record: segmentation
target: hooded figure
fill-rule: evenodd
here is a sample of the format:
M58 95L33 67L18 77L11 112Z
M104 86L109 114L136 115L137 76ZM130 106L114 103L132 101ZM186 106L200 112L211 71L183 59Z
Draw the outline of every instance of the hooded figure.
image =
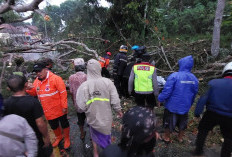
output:
M194 100L198 90L198 80L195 76L195 75L191 73L191 70L193 66L194 62L192 56L188 56L183 58L178 61L179 67L179 71L177 72L172 73L168 78L163 90L162 91L158 98L160 102L165 102L165 108L169 110L171 112L179 114L187 114Z
M90 59L87 64L87 81L82 84L77 91L76 97L76 101L79 106L79 108L83 110L86 114L87 122L90 127L90 134L92 139L94 150L94 156L97 156L98 152L97 151L97 145L104 148L111 143L111 137L112 115L112 111L111 107L122 116L120 101L117 91L113 83L110 79L102 77L101 74L101 67L99 62L94 59Z
M198 91L198 81L196 77L191 72L194 62L192 56L186 56L178 61L179 65L179 71L173 73L169 76L162 92L158 97L158 100L165 103L164 120L164 127L170 131L168 132L172 132L177 124L179 124L179 128L180 132L179 136L179 140L182 141L182 131L186 128L188 115L189 110L194 101L196 95ZM164 140L169 142L170 138L166 136L166 140Z

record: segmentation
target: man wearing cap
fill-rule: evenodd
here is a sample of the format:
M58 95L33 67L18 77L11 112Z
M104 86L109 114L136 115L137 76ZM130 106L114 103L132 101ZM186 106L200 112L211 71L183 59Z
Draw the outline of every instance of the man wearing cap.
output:
M60 122L62 129L63 127L64 139L64 148L66 149L70 147L69 130L70 130L69 123L67 119L67 93L66 88L64 82L61 77L58 76L53 73L46 68L46 64L43 62L38 62L34 64L33 68L33 72L35 72L37 76L37 77L33 84L28 86L29 90L27 90L27 93L33 96L37 96L41 103L44 111L45 116L49 123L55 134L56 138L55 142L51 145L54 147L58 146L63 137L62 135L62 131L59 125Z
M78 125L81 133L80 138L82 140L84 140L86 132L84 130L84 125L86 117L85 113L81 110L76 102L76 94L78 89L81 84L87 80L87 77L85 73L84 74L85 67L85 63L83 58L75 58L73 64L74 62L74 66L76 73L70 76L69 79L69 87L73 102L74 106L76 107L78 120Z

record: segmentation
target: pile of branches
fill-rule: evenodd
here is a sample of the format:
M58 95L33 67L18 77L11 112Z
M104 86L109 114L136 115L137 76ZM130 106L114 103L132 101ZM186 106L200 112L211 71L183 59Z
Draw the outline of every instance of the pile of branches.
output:
M192 55L194 59L194 67L191 71L198 77L200 81L206 80L206 81L210 79L215 78L221 77L221 73L223 68L228 62L232 61L232 53L228 50L224 52L222 51L220 55L216 58L210 55L210 46L211 44L209 40L199 40L191 43L185 42L179 39L176 39L178 40L172 43L170 42L167 44L163 43L162 46L150 47L148 47L156 63L157 70L160 75L166 76L173 72L174 72L178 71L179 67L178 66L178 60L183 57L190 55Z

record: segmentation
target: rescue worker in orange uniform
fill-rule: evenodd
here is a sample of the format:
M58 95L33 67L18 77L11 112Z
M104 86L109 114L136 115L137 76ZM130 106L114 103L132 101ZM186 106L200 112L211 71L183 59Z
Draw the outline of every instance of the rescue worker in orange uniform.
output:
M110 61L111 52L107 52L106 55L107 56L101 57L100 57L98 61L99 61L100 64L102 69L101 74L103 77L110 78L110 74L108 70L107 69L108 66Z
M46 68L46 64L44 62L40 61L40 62L35 63L33 67L33 72L35 72L37 76L37 77L33 84L34 85L30 84L28 88L27 93L33 96L37 96L42 106L45 116L54 132L56 139L54 143L52 144L54 148L55 147L58 146L63 137L61 127L62 127L64 135L64 148L66 149L70 147L70 142L69 133L70 129L68 120L67 119L67 94L66 87L62 78L56 75L50 71ZM60 122L61 126L60 128L59 124Z

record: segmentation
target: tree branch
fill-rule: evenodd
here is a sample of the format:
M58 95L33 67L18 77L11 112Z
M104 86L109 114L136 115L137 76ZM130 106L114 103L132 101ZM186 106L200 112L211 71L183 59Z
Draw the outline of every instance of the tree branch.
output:
M20 5L14 6L16 5L10 6L11 10L13 10L17 12L22 12L33 11L37 9L38 9L38 5L44 0L33 0L30 4Z
M113 18L112 19L112 20L114 24L120 35L125 41L128 45L129 44L130 47L131 45L128 41L124 36L121 31L121 30L115 22Z
M94 50L90 49L88 46L83 43L78 42L74 41L60 41L52 45L52 47L62 44L72 44L77 45L82 47L87 51L93 53L96 58L98 58L98 53Z
M8 22L10 23L12 23L21 22L27 20L33 17L34 13L32 13L32 14L26 17L22 17L13 21Z

